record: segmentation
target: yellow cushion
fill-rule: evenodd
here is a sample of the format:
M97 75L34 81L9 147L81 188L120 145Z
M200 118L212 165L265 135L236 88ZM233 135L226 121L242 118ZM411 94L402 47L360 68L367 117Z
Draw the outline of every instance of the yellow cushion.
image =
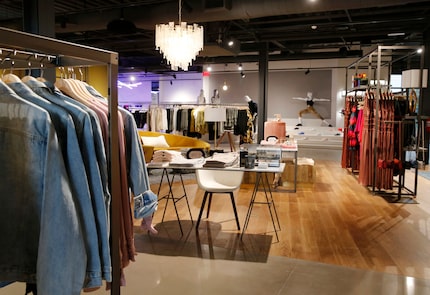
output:
M158 147L163 148L168 148L169 146L164 136L162 135L158 136L141 136L141 137L143 144L143 145L150 146Z

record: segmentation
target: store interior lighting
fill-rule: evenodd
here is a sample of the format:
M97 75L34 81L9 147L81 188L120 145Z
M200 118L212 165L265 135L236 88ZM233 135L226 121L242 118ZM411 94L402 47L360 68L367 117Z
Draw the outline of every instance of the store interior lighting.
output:
M187 25L187 23L181 21L182 7L182 1L179 0L179 23L175 25L174 21L167 24L162 24L156 25L155 34L155 44L157 49L162 53L164 57L171 66L172 70L176 71L180 68L186 71L198 54L203 49L204 39L204 31L203 27L196 24L191 25Z

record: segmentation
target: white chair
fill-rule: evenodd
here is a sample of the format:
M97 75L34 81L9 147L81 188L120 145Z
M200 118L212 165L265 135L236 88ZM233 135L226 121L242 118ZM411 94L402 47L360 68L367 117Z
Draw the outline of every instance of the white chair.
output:
M199 188L205 191L199 215L197 221L196 225L196 229L198 229L202 214L203 213L207 198L209 195L209 199L206 218L208 219L212 200L212 196L214 193L217 194L226 193L230 195L231 201L233 208L236 220L238 230L240 230L240 226L233 192L240 187L243 178L244 172L242 171L234 171L214 170L196 169L196 175L197 181Z

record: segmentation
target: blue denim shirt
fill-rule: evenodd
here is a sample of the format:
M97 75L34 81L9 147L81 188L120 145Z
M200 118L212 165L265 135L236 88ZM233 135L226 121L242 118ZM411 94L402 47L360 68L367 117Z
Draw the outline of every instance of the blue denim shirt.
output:
M20 98L6 85L0 81L0 197L1 201L0 212L0 233L3 238L0 241L0 281L24 281L37 283L39 293L44 295L71 294L80 294L86 274L86 251L84 243L84 237L70 183L57 137L49 115L45 110Z
M77 138L75 126L71 117L64 109L48 101L34 93L27 85L22 82L16 82L8 84L20 97L37 105L48 111L54 126L57 132L57 136L63 155L65 166L70 182L71 189L78 211L78 216L81 222L87 254L87 277L83 286L84 288L98 287L102 285L101 263L100 258L98 237L93 206L91 201L92 197L90 194L88 180L81 152Z
M144 192L150 189L149 178L145 161L144 154L137 128L136 123L132 114L128 111L124 109L119 107L119 111L123 114L125 128L124 129L126 140L126 161L129 172L129 182L131 189L135 196L141 195Z
M35 80L29 80L24 82L37 94L51 102L65 109L71 116L75 125L78 140L88 178L92 204L96 221L99 243L99 247L102 272L102 277L107 281L111 281L111 266L109 237L108 218L107 213L109 209L110 199L110 194L108 190L106 181L102 183L101 171L96 156L95 137L102 135L96 130L97 134L93 134L93 128L89 114L80 106L70 103L66 98L56 94L42 82ZM103 146L103 154L105 154Z
M93 129L94 142L97 161L99 166L101 178L106 197L105 202L106 208L110 208L110 199L111 201L110 193L107 192L108 182L108 173L107 169L108 165L107 160L107 153L105 149L103 141L101 128L100 123L97 116L93 110L79 102L63 94L60 90L56 89L53 83L46 81L44 83L56 96L70 104L72 104L81 108L89 115L91 121L91 125ZM110 220L109 215L109 210L107 211L108 221Z

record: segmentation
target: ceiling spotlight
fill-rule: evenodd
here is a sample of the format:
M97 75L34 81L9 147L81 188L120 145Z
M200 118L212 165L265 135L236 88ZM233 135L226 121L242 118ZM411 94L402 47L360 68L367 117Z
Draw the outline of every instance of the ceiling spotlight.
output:
M241 78L245 78L246 76L244 72L242 71L240 72Z
M174 74L172 75L175 80L177 78L176 74Z
M316 30L317 29L317 25L313 25L312 24L311 29Z
M173 83L171 79L170 81L170 85L173 85Z
M233 40L229 40L231 41L227 41L229 42L227 43L229 47L232 47L234 45L234 41Z
M310 69L308 69L305 71L305 75L308 75L310 73Z
M210 72L212 71L212 67L210 66L211 65L207 66L207 71Z
M423 49L421 48L417 50L417 53L420 54L423 52Z
M243 69L241 62L238 66L238 70L240 71L244 70Z

